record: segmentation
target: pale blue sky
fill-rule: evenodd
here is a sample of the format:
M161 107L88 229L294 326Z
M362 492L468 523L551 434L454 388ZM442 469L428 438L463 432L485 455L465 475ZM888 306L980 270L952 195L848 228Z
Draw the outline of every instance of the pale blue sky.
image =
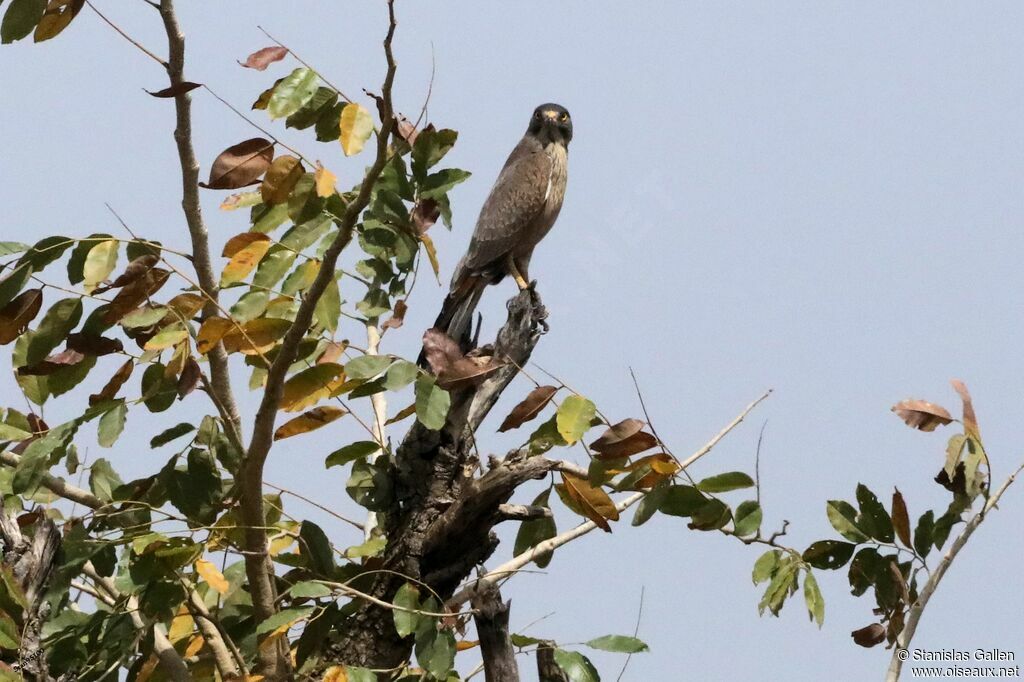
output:
M575 124L566 204L556 228L538 250L531 268L551 313L552 328L533 358L616 417L640 416L627 368L635 368L659 432L681 456L699 447L765 388L776 389L770 401L697 467L698 475L737 468L751 471L759 424L768 419L761 466L767 529L788 518L795 547L832 534L824 513L826 499L850 498L861 480L887 500L895 484L904 492L912 516L946 503L946 493L930 480L941 464L947 433L921 434L909 430L887 411L897 399L920 396L959 410L947 379L961 377L971 388L998 480L1020 463L1024 357L1020 352L1021 235L1024 107L1023 5L1013 2L756 2L549 2L399 2L397 102L412 117L420 108L434 55L437 67L429 118L462 133L450 161L475 175L454 193L455 231L433 228L446 278L465 245L482 200L537 103L554 100L570 108ZM759 618L749 570L760 552L720 535L688 532L682 520L659 517L638 530L620 522L612 536L594 534L557 552L546 576L522 575L505 589L517 629L553 611L527 633L571 642L633 629L641 584L647 595L640 635L653 650L633 658L624 680L862 680L882 678L889 652L853 646L848 632L871 621L872 599L850 597L844 573L818 573L828 605L824 630L811 626L801 603L792 603L779 619ZM86 10L64 36L44 45L21 44L0 48L3 238L30 241L51 233L77 235L118 229L102 202L111 202L137 230L170 243L185 243L171 130L173 106L140 91L165 87L163 73ZM276 65L261 75L234 63L267 42L260 23L351 94L380 83L382 2L178 3L189 40L189 75L243 108L290 66ZM914 644L927 648L1020 648L1022 490L1013 490L963 553L926 613ZM323 455L360 434L345 422L275 449L267 477L354 515L340 470L322 471ZM125 476L153 472L170 453L151 453L145 443L157 430L193 413L175 410L156 417L134 411L112 458ZM196 91L195 138L205 172L217 151L255 132L204 92ZM417 287L404 330L386 340L386 350L415 356L419 331L431 322L444 292L425 276ZM98 5L157 53L165 52L156 15L144 4L97 0ZM275 125L274 132L351 180L365 161L342 163L339 149ZM224 239L247 228L244 216L216 211L222 192L203 195L211 232ZM517 440L491 433L528 385L511 390L480 435L481 448L500 454ZM493 330L512 287L507 282L485 296L485 323ZM616 679L621 657L594 654L605 679ZM340 545L355 543L348 530L324 521ZM492 566L510 556L510 542L502 544ZM576 522L560 514L560 529Z

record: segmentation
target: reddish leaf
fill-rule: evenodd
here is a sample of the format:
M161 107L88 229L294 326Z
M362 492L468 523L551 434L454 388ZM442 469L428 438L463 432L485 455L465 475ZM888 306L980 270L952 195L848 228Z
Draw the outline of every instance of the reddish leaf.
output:
M631 456L657 446L657 439L652 435L641 430L646 423L637 419L626 419L610 427L596 440L589 447L599 454L599 459L614 459Z
M907 425L919 430L928 432L933 431L940 425L946 425L952 422L952 416L945 408L923 400L906 400L898 403L891 408Z
M552 386L539 386L531 391L524 400L515 406L499 427L498 432L504 432L516 428L534 419L557 392L559 388Z
M27 420L29 424L31 432L36 435L42 435L49 431L49 427L43 419L34 413L29 413L27 416Z
M868 648L873 647L886 640L886 628L877 622L872 624L852 632L851 635L857 645Z
M193 391L200 380L201 376L201 370L199 364L190 354L184 362L184 366L177 383L177 392L180 400Z
M440 214L440 209L436 200L432 199L421 199L415 206L411 214L411 219L419 234L422 235L427 232L432 225L436 222Z
M252 184L267 171L273 159L274 152L273 143L263 138L252 138L232 146L221 152L212 164L208 183L200 183L200 186L210 189L235 189Z
M971 397L965 384L961 380L955 379L951 381L953 387L961 398L963 407L962 420L967 433L980 439L980 433Z
M157 91L151 91L145 90L149 95L159 98L172 98L190 92L190 91L202 86L202 84L193 82L184 81L176 85Z
M399 114L397 117L397 133L403 140L411 146L414 145L419 133L412 122L403 115Z
M123 272L114 280L109 285L96 288L93 293L98 294L110 289L123 287L137 280L156 265L159 260L158 256L154 254L146 254L135 259L128 264Z
M85 355L94 356L102 356L123 351L123 345L120 340L97 335L93 335L82 332L70 334L67 338L66 344L68 349L75 350Z
M891 506L892 510L891 516L893 525L897 535L903 544L909 548L913 548L911 537L909 514L903 497L898 489L894 489Z
M130 377L134 368L134 360L130 359L119 368L99 393L90 395L88 404L92 405L107 400L112 400L123 385Z
M52 374L62 368L77 364L83 360L85 356L78 351L67 349L58 354L52 355L34 365L19 367L17 373L21 376L44 376Z
M21 293L5 305L0 311L0 345L8 344L22 334L30 323L40 311L43 299L42 289L30 289Z
M272 63L282 60L288 53L288 48L277 46L272 46L260 49L250 54L244 62L238 62L242 67L254 69L258 71L263 71Z
M382 329L396 329L401 327L404 322L404 317L407 311L407 305L404 300L398 300L395 304L393 315L382 324Z

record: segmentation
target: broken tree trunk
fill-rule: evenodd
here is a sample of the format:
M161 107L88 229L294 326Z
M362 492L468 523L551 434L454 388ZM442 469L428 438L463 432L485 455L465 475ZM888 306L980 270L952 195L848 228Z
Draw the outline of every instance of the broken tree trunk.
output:
M506 364L478 385L451 390L451 405L444 427L434 432L417 422L410 429L390 462L395 497L384 514L387 543L380 569L369 583L359 587L374 596L389 603L408 577L425 584L444 601L473 570L491 555L499 542L492 528L506 517L498 510L521 483L547 475L554 463L541 458L528 459L522 453L491 463L490 471L478 476L481 464L476 454L475 433L501 394L528 360L540 337L546 314L535 291L526 289L508 302L508 317L493 345L494 358ZM328 658L337 663L381 669L395 668L409 657L413 644L412 637L399 638L394 625L392 611L365 601L358 604L354 614L338 625Z

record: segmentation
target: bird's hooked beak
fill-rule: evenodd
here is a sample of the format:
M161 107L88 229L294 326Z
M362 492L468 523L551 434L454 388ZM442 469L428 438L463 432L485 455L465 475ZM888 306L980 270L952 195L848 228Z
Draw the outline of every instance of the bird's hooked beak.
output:
M559 117L559 112L552 110L548 110L543 112L545 117L552 122L557 122Z

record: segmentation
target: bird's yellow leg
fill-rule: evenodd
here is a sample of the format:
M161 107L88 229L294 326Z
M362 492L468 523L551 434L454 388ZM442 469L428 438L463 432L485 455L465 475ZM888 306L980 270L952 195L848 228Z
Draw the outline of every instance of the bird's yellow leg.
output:
M520 272L518 267L512 254L508 254L506 263L508 272L513 276L521 292L529 288L529 284Z

